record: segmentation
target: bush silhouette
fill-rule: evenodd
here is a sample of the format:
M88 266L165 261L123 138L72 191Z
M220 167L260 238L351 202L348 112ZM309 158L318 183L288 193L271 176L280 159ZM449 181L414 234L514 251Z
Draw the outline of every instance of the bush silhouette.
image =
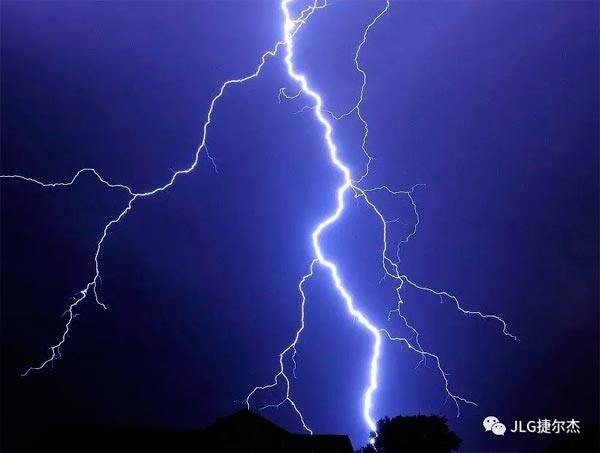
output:
M414 416L399 416L392 418L385 417L377 422L377 432L371 435L373 444L369 444L360 450L361 453L392 453L425 452L448 453L458 448L462 441L456 434L449 429L446 418L433 415L418 415Z

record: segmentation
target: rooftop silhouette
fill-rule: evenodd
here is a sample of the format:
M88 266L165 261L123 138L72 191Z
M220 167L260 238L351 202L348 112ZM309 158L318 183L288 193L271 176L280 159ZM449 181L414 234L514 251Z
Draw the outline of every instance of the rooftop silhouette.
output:
M348 436L323 434L309 435L291 433L256 413L249 410L241 410L229 416L217 418L215 422L201 430L176 430L121 426L66 426L54 428L36 440L33 451L54 452L78 452L177 453L208 452L213 453L228 452L262 453L271 452L312 453L353 453L353 448Z

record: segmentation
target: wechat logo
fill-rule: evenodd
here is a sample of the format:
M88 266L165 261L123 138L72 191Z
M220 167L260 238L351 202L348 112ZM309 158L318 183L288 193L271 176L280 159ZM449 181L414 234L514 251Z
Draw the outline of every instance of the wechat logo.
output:
M490 431L496 435L503 436L506 431L506 426L500 422L498 418L494 416L487 416L483 421L483 425L486 432Z

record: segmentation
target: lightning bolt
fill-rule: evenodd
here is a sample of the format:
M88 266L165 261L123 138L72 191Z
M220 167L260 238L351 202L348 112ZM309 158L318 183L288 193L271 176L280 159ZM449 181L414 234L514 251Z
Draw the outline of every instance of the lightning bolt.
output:
M336 191L337 204L334 212L317 224L311 235L314 258L310 265L309 272L302 277L298 286L301 297L301 316L300 325L291 342L279 355L279 370L270 384L255 387L244 400L249 409L252 398L257 392L274 389L283 381L285 389L285 397L278 403L264 406L260 409L277 408L288 403L297 414L304 429L312 434L312 430L307 426L304 416L291 396L291 381L286 371L285 360L289 354L293 365L292 373L295 377L296 363L296 349L305 326L305 313L306 297L303 286L313 276L315 265L320 265L328 271L335 289L343 301L348 312L372 337L372 350L370 360L368 384L363 393L363 418L370 432L376 432L376 423L372 414L374 393L378 387L379 366L383 339L402 343L425 359L432 358L442 377L447 396L453 400L460 416L460 402L471 405L477 404L451 391L447 373L443 369L439 356L423 348L419 340L420 334L401 312L403 286L408 285L419 290L452 300L459 311L466 315L475 315L485 319L492 319L500 323L504 335L516 340L515 336L508 332L506 322L498 316L463 309L456 297L444 291L440 291L415 283L399 270L399 248L415 235L420 221L420 216L413 195L417 185L408 190L393 190L386 186L362 189L361 184L369 175L370 165L373 159L367 148L369 125L361 109L367 84L367 75L360 63L360 54L368 39L369 32L390 9L390 1L386 0L384 6L364 29L362 39L356 49L354 57L355 68L362 78L358 99L350 109L339 115L324 108L321 95L312 88L306 75L298 72L294 64L294 24L288 7L294 0L282 0L281 5L284 21L285 62L289 78L297 84L299 90L291 96L284 87L279 90L278 99L296 100L303 95L312 100L312 105L304 106L300 111L312 110L316 121L320 124L331 164L341 173L343 181ZM340 276L337 265L325 255L321 246L321 236L331 226L340 220L345 208L345 197L352 192L356 198L362 199L382 223L382 243L381 262L385 277L389 277L396 281L397 308L389 312L388 317L395 312L414 335L413 343L409 338L394 336L386 329L378 326L358 308ZM355 180L348 166L340 159L338 149L333 138L333 127L327 116L335 120L341 120L355 113L363 126L361 149L367 159L364 172ZM380 208L369 198L369 194L384 191L393 196L406 196L411 203L416 220L412 231L398 243L395 258L390 258L388 225L396 220L387 220Z
M454 295L434 289L413 281L400 270L399 248L416 234L420 219L413 193L420 185L415 186L408 190L393 190L387 186L363 187L363 182L368 178L372 157L367 148L369 124L361 109L367 85L367 74L360 64L361 51L367 43L369 33L379 20L386 15L390 7L390 1L386 0L384 6L365 28L354 56L355 67L362 80L358 98L350 109L338 116L325 108L320 94L312 88L306 75L298 72L295 67L294 38L315 12L327 6L327 1L314 0L294 18L289 9L294 0L282 0L280 4L283 18L283 38L270 49L263 53L254 71L245 76L225 81L210 102L200 141L190 165L174 172L167 182L147 191L137 191L127 185L111 182L93 168L81 168L71 179L63 182L48 182L18 174L0 175L1 180L19 180L36 184L43 188L74 186L83 175L91 175L108 188L127 192L129 198L121 212L104 225L94 253L94 274L73 299L64 314L67 318L59 341L50 348L50 354L45 361L24 371L21 376L41 370L61 357L61 349L69 336L73 321L78 316L77 307L91 294L95 302L104 309L108 308L100 300L97 289L101 280L100 259L103 245L113 228L117 226L135 206L137 202L167 190L182 176L192 173L197 166L203 150L217 172L216 163L207 148L207 137L215 108L229 87L245 83L259 76L268 59L277 55L282 47L285 51L284 61L289 79L296 84L298 91L290 96L283 87L279 92L278 99L294 100L303 96L312 102L300 111L311 110L322 129L322 136L332 165L342 177L342 182L335 190L337 204L333 212L317 224L311 235L314 257L306 274L301 277L297 287L301 297L299 326L292 340L279 355L279 369L271 384L256 387L246 396L245 403L250 408L252 399L258 392L274 388L283 383L286 395L279 403L262 406L261 410L289 404L297 415L303 428L312 434L303 414L291 395L291 382L285 362L288 357L293 364L292 375L295 376L297 347L305 326L306 286L318 266L326 270L347 311L372 338L372 348L369 363L368 383L363 393L363 417L369 431L377 430L373 414L373 396L378 387L378 380L382 342L386 340L403 343L411 350L421 356L421 360L432 359L441 375L447 395L453 400L460 414L459 403L476 405L476 403L451 392L447 373L443 370L439 356L421 347L420 333L408 320L401 310L404 301L402 297L403 289L407 286L440 298L451 300L459 311L466 315L494 321L501 325L503 335L516 339L508 330L506 322L499 316L464 309ZM350 195L363 202L379 220L381 225L381 264L385 277L396 282L396 308L388 312L388 320L395 313L412 334L412 338L394 336L386 329L375 324L360 310L344 284L335 262L322 251L321 236L342 218L345 208L345 199ZM361 149L366 159L365 169L358 178L354 178L348 166L341 160L333 136L333 121L342 120L355 113L363 127ZM415 220L413 230L397 244L394 256L390 256L390 240L388 226L399 219L387 219L382 210L371 200L371 195L383 192L396 197L406 197L412 205Z

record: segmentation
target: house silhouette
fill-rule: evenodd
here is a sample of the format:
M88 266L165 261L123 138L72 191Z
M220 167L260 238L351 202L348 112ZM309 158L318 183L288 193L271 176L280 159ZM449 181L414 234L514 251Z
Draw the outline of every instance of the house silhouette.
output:
M216 422L201 431L201 435L210 452L250 452L254 453L271 452L316 453L353 453L353 447L347 435L300 434L293 434L278 426L256 413L249 410L242 410L226 418L218 418Z
M33 439L23 439L16 451L98 453L246 453L353 453L353 448L347 435L316 435L294 434L280 427L254 412L247 410L242 410L227 417L219 418L203 430L176 430L121 426L67 426L55 427ZM27 440L33 441L33 448L26 447Z

